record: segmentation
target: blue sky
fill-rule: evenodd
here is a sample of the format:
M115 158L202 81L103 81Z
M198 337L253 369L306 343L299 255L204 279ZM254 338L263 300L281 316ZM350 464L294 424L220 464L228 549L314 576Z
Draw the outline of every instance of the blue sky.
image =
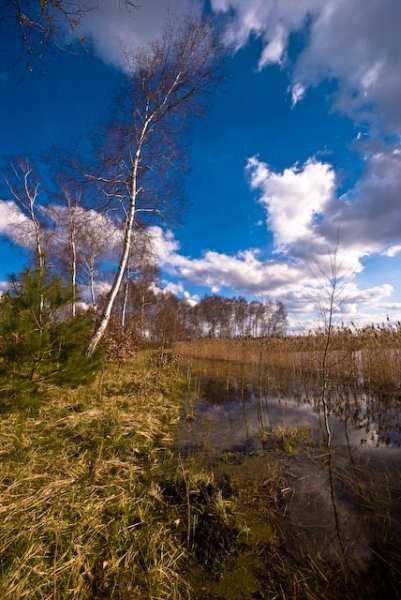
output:
M362 0L299 0L295 5L293 0L214 0L205 7L218 24L225 47L224 67L228 79L211 95L209 113L191 129L191 168L184 183L186 202L180 224L154 222L153 237L163 271L163 281L193 299L211 291L280 300L287 305L293 326L306 325L316 319L331 255L339 238L339 262L344 280L337 318L362 322L398 317L401 307L401 216L398 204L401 190L401 85L398 80L401 66L401 39L395 34L401 25L401 6L394 0L372 0L368 9ZM16 154L40 159L55 146L86 153L89 136L110 113L113 96L124 75L120 46L133 48L152 39L162 31L166 6L181 11L205 8L202 2L146 0L135 14L126 15L118 2L111 0L85 18L80 31L89 39L85 52L48 52L39 75L36 70L21 77L21 69L0 72L0 125L3 163ZM23 266L27 252L10 242L8 208L0 205L1 254L0 281ZM1 42L12 54L15 37L11 24ZM2 202L12 200L3 193Z

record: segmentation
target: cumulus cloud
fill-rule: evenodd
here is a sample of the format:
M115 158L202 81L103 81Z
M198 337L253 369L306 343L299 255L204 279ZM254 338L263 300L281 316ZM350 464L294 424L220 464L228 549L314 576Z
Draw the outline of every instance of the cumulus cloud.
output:
M340 229L342 243L348 248L363 247L368 253L384 251L389 245L397 246L400 242L401 224L400 198L401 194L401 154L398 148L394 150L389 150L371 155L367 160L365 173L353 188L332 205L320 227L321 233L332 240Z
M355 278L364 268L363 258L375 254L394 256L401 251L401 218L399 208L399 200L401 189L401 152L390 150L367 158L365 173L357 184L345 195L338 197L336 193L336 175L331 165L312 159L301 165L295 165L280 172L272 171L267 164L255 157L249 160L246 167L251 187L259 193L259 199L266 212L266 224L273 237L275 254L269 260L262 260L257 250L249 249L232 255L208 250L198 258L184 257L172 232L157 227L151 228L154 250L163 269L176 277L217 292L225 288L240 294L254 295L283 301L291 312L303 320L309 315L318 313L325 301L325 288L330 277L335 250L337 273L342 281L336 311L338 318L366 322L381 320L385 314L395 314L399 308L397 302L392 301L393 287L387 283L362 289L357 285Z
M154 252L161 264L168 263L170 257L176 255L176 252L179 248L179 244L170 230L165 231L158 226L152 226L148 228L149 237L150 237Z
M65 248L69 243L69 232L70 220L72 217L75 225L78 246L86 255L90 250L93 256L101 256L105 259L112 259L115 255L122 243L123 238L121 229L106 215L95 210L77 206L69 209L67 206L53 204L46 207L42 207L42 212L47 218L51 225L51 234L49 242L50 248L57 249Z
M164 232L158 226L154 231L155 246L154 251L158 256L158 247L163 249L159 257L163 270L190 283L209 288L214 294L226 287L235 293L255 296L284 302L292 318L293 328L316 325L321 310L325 305L327 289L327 276L322 269L316 269L310 256L307 261L299 258L290 261L282 259L262 261L253 250L230 255L208 251L198 258L186 257L180 253L179 246L171 231ZM397 302L390 302L394 287L385 283L381 285L361 289L355 281L344 279L339 290L335 311L337 320L354 321L360 324L383 320L386 314L396 314L399 307ZM183 295L184 287L181 282L167 284L163 291Z
M267 164L254 157L248 161L247 167L251 186L260 191L260 200L266 209L268 227L273 234L276 248L287 253L294 258L305 260L316 260L322 265L328 264L334 248L338 245L338 262L345 274L350 275L360 272L363 268L361 259L372 254L382 253L388 256L394 256L400 251L401 227L401 213L399 206L401 191L401 153L398 148L370 155L366 160L365 172L359 181L345 194L340 197L336 195L336 176L330 164L309 160L303 165L296 165L281 172L272 172Z
M317 314L324 301L324 292L333 258L333 250L339 241L337 253L337 267L342 280L340 297L336 309L337 317L367 322L382 319L385 314L396 315L400 308L399 303L392 298L393 288L388 283L361 289L354 279L364 268L363 257L377 254L393 257L401 252L401 213L399 206L401 187L401 151L397 148L376 153L367 158L364 174L354 187L341 197L336 195L336 175L331 165L314 159L287 168L282 171L275 171L257 157L250 158L246 167L250 185L258 194L266 215L266 226L273 235L274 251L270 259L262 259L257 249L247 249L232 255L210 250L195 258L183 255L173 232L155 226L147 228L154 255L163 270L177 281L165 284L163 291L176 294L193 304L200 300L183 286L185 281L216 292L227 289L235 293L283 301L291 313L304 323L308 315ZM14 225L25 224L27 220L13 202L0 202L0 232L17 241ZM105 228L104 236L114 239L115 229L105 217L93 211L88 211L82 216L87 224ZM23 238L19 243L27 243Z
M282 64L285 60L291 34L304 29L309 23L309 37L293 68L292 103L298 102L302 97L306 88L327 79L335 79L338 85L335 101L337 108L348 114L364 120L374 121L379 120L388 130L401 132L401 113L399 109L401 97L401 38L399 34L399 26L401 22L401 2L395 0L296 0L212 0L213 11L227 14L226 43L236 49L245 45L251 36L257 36L264 42L259 62L260 69L271 64Z
M0 200L0 234L5 236L15 243L27 248L31 248L34 242L33 228L32 223L21 211L13 201L8 201Z
M159 287L154 284L151 285L151 289L157 294L172 294L176 296L184 299L190 306L194 306L199 303L200 299L198 295L192 294L186 290L181 282L169 282L163 286L165 287Z
M74 35L80 38L84 37L90 40L96 53L103 61L124 71L128 69L127 57L135 53L138 49L155 41L160 34L169 16L192 14L199 11L200 4L195 0L147 0L143 3L139 3L137 8L118 0L99 0L97 7L89 11L81 20L79 25L74 31Z
M303 98L305 95L306 90L304 85L298 82L299 83L295 83L291 88L290 87L291 91L292 107L294 108Z
M305 280L306 275L301 273L299 269L285 262L271 261L261 261L254 250L249 250L232 255L210 251L205 252L200 258L192 258L184 256L179 252L179 246L171 231L164 232L160 227L153 227L154 252L163 268L170 273L193 283L210 289L214 292L218 292L223 288L229 288L242 293L253 294L261 294L280 289L290 280L297 281Z
M287 48L289 35L304 26L308 13L318 14L322 0L298 0L294 3L290 0L239 0L211 0L212 7L215 12L226 13L231 16L225 33L225 40L228 45L238 49L245 45L250 36L256 36L261 38L264 44L259 63L260 68L270 64L279 64L283 62Z
M400 244L396 244L396 245L391 246L382 254L387 257L393 258L399 254L400 252L401 254L401 246Z
M227 23L224 36L227 46L237 50L245 45L251 37L258 37L264 42L258 64L260 69L274 64L282 65L286 62L290 35L303 30L308 26L308 38L295 63L291 65L292 81L290 88L292 105L297 104L304 96L308 87L317 85L324 80L335 80L338 84L334 102L339 110L363 120L378 121L389 130L401 132L401 114L399 110L401 95L401 80L398 75L401 68L401 39L398 26L401 21L401 2L395 0L296 0L210 0L214 13L226 15ZM73 33L76 37L89 39L96 53L107 63L123 70L127 69L126 57L159 36L169 16L201 13L205 0L148 0L135 9L120 0L99 0L96 8L87 12Z
M296 166L285 170L281 173L272 172L265 163L259 161L255 156L248 160L247 169L249 173L252 188L262 190L260 201L266 208L269 229L273 232L276 244L281 251L298 240L303 238L309 234L313 225L314 217L322 213L332 198L335 190L335 174L330 165L313 160L309 160L306 164L301 167Z

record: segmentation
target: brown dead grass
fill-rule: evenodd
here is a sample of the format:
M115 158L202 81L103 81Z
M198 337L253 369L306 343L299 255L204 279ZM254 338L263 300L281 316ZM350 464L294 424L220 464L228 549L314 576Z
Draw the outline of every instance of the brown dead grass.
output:
M401 389L401 325L393 326L374 326L361 329L355 328L337 328L332 335L326 368L329 376L354 381L360 385ZM278 338L250 339L215 339L207 338L186 342L175 343L174 350L181 355L198 359L228 360L243 364L250 364L281 369L294 376L310 373L320 374L322 366L324 349L326 338L322 332L316 332L308 335L290 336Z
M172 366L165 371L148 366L139 358L122 366L110 365L94 384L74 391L55 393L32 414L18 412L1 415L0 436L0 598L5 599L35 599L138 598L177 599L187 595L186 588L178 572L185 556L185 548L176 536L173 518L160 497L152 475L170 455L171 427L178 418L179 404L173 387L177 384L177 375Z

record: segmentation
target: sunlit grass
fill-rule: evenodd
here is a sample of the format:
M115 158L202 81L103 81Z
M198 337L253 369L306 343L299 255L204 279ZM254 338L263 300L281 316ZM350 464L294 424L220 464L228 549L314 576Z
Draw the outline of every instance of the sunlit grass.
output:
M32 414L17 411L1 417L0 451L1 460L0 547L0 598L70 598L179 598L186 595L186 587L178 575L186 550L175 531L174 516L157 493L152 474L169 458L172 426L178 418L179 404L173 387L177 385L177 373L171 368L163 371L145 365L143 358L126 364L122 367L110 365L94 384L74 391L55 393Z

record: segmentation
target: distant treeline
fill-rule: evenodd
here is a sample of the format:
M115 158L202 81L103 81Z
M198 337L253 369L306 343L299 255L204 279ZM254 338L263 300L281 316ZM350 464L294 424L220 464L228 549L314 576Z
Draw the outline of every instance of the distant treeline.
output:
M242 297L228 298L214 294L205 297L195 304L190 302L185 298L181 299L171 293L160 292L156 286L149 285L149 281L128 281L121 292L115 306L114 317L115 328L124 330L151 341L169 343L174 341L205 337L218 338L235 338L281 336L285 334L287 326L287 313L283 304L270 301L248 301Z

